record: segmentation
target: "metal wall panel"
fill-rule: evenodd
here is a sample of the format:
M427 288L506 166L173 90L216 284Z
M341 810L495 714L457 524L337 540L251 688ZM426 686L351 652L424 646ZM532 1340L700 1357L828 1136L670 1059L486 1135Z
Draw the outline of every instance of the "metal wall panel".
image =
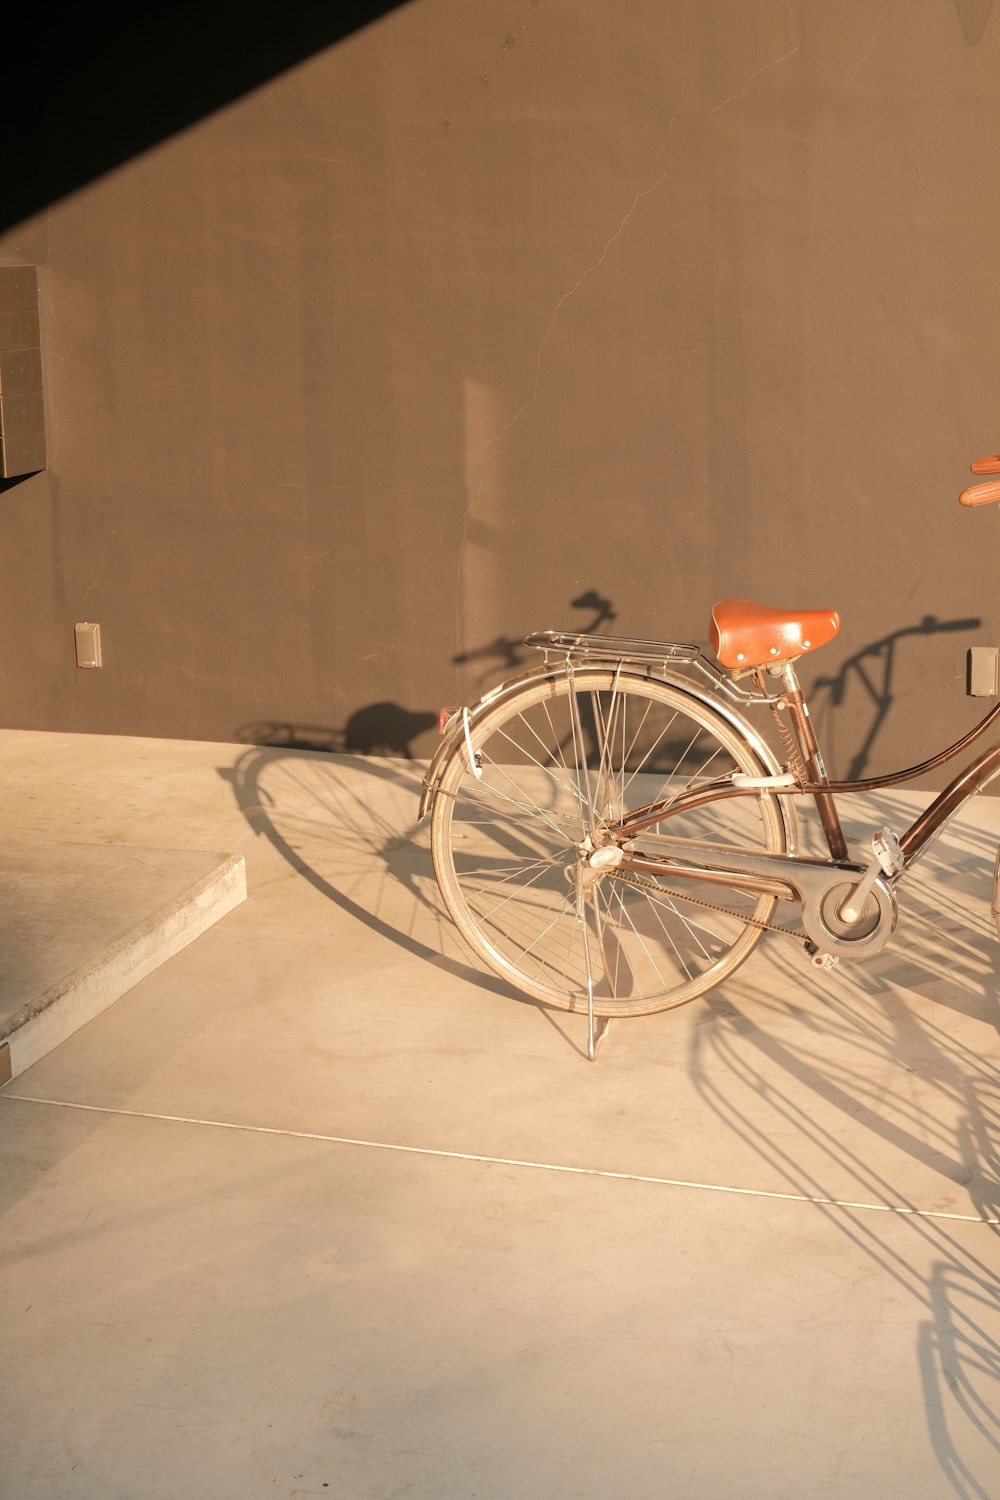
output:
M45 467L44 408L38 314L37 274L34 266L0 266L0 476L10 478L35 472Z

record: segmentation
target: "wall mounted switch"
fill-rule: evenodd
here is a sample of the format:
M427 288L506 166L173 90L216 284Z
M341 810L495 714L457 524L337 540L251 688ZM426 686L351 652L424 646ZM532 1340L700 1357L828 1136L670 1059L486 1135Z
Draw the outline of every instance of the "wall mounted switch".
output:
M996 696L998 691L998 648L986 647L973 647L968 650L967 696Z
M100 624L84 622L75 624L76 660L79 668L98 668L102 666Z

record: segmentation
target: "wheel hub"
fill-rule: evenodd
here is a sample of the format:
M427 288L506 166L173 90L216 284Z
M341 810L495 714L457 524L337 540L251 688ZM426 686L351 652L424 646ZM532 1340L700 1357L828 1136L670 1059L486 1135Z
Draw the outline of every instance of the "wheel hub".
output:
M606 871L617 868L621 863L624 857L623 850L616 844L610 842L592 851L587 862L592 869L600 871Z

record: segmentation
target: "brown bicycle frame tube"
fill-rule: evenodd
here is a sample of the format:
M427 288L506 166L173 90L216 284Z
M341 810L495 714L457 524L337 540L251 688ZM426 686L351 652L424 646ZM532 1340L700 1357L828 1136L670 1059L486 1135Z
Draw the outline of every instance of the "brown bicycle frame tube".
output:
M806 765L813 777L813 785L823 789L813 792L831 856L835 860L847 860L848 850L833 797L826 788L829 783L803 695L790 664L785 669L785 690L784 694L800 747L806 759Z
M966 748L1000 717L1000 704L996 704L981 721L952 745L918 765L883 776L848 782L815 781L762 789L734 787L730 781L721 779L679 797L668 803L652 804L636 810L616 830L621 836L632 837L676 815L719 800L750 796L813 796L819 803L819 798L881 790L898 785L938 768ZM951 782L901 837L900 843L909 864L966 800L975 794L1000 772L1000 748L999 744L985 751Z
M941 792L935 800L900 838L900 846L909 864L966 800L975 794L1000 772L1000 743L983 752Z

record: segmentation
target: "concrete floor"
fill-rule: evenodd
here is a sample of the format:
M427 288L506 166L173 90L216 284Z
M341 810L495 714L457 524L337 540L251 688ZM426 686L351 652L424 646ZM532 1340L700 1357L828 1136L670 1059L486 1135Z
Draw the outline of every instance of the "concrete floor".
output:
M241 857L180 850L148 850L119 844L59 842L38 838L27 840L5 839L0 849L0 933L4 934L0 970L0 1082L23 1072L246 898L245 864Z
M540 1010L473 968L438 905L424 830L413 827L419 767L299 752L4 731L0 737L7 837L244 854L250 899L0 1093L4 1361L0 1493L23 1500L228 1500L331 1495L343 1500L782 1497L980 1497L1000 1495L1000 1048L990 885L1000 803L982 798L931 852L905 894L896 945L866 966L819 974L784 940L772 937L722 991L674 1012L612 1025L597 1065L584 1061L582 1019ZM858 833L886 820L899 830L922 799L880 796L859 810Z

